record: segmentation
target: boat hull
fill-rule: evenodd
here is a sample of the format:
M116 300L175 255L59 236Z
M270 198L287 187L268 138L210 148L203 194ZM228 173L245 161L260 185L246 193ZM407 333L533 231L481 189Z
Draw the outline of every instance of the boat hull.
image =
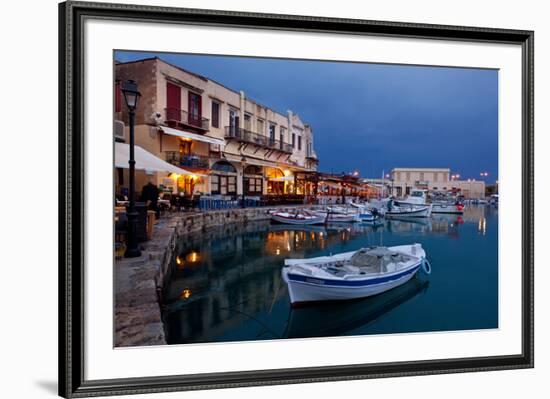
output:
M271 216L272 221L283 224L300 225L308 225L323 224L326 220L322 217L318 217L307 219L302 219L289 217L285 217L273 214Z
M422 266L427 253L417 244L388 247L388 249L417 257L417 261L396 272L367 277L362 279L337 279L321 278L297 273L292 271L292 266L307 265L312 265L330 261L342 261L351 257L356 252L354 251L321 257L305 259L285 259L285 265L282 269L282 278L287 284L292 306L306 303L324 301L337 301L357 299L376 295L392 289L404 284L412 278Z
M463 207L458 207L457 205L451 204L453 205L441 204L433 204L432 213L445 214L460 214L460 215L464 213Z
M430 217L432 212L433 205L429 205L421 208L402 209L395 211L391 210L386 212L384 216L388 218L396 217L403 218L409 217L414 218Z
M334 301L349 300L363 298L379 294L387 291L406 283L416 274L422 264L420 262L407 270L402 272L395 276L386 276L363 281L348 281L348 282L311 278L304 276L287 273L283 270L283 278L287 283L291 304L295 306L306 303L324 301Z

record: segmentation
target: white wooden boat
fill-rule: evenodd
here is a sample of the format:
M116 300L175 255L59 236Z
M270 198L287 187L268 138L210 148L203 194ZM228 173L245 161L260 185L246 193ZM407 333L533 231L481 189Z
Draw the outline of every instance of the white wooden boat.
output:
M326 218L326 222L341 223L352 223L360 221L359 214L355 209L352 210L347 208L339 207L327 207L327 211L317 211L316 214L322 216Z
M430 217L431 215L433 204L421 206L411 205L391 205L391 208L386 211L384 215L387 218L391 218L395 217L400 218L421 218Z
M436 201L438 202L433 202L432 213L456 214L464 214L464 205L460 203L456 203L445 201Z
M373 210L361 210L358 215L359 218L361 222L373 222L380 219L380 215L376 208L371 209Z
M390 247L372 247L330 256L325 256L306 259L286 259L282 272L282 276L288 287L290 299L292 305L309 302L357 299L378 294L399 286L407 282L422 268L429 274L432 268L427 261L425 252L420 244L414 244Z
M325 217L318 214L303 211L294 213L286 212L275 212L271 214L271 220L278 223L297 225L308 225L321 224L325 223Z

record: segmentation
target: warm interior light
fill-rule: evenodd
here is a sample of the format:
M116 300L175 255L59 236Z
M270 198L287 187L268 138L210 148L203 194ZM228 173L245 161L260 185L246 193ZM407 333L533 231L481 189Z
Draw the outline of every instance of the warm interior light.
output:
M188 299L192 294L191 290L187 288L185 288L180 295L180 299Z
M192 251L186 256L186 260L191 263L195 263L199 261L200 261L200 255L198 252Z

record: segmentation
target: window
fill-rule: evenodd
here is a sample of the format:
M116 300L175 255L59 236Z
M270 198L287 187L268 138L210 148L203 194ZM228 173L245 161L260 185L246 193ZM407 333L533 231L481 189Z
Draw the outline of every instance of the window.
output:
M239 117L237 111L236 111L232 109L229 112L229 120L230 136L233 137L239 137Z
M211 191L214 195L214 193L219 193L219 176L217 175L211 175Z
M302 148L302 137L300 136L298 136L298 150L301 150Z
M219 115L220 105L218 102L212 101L211 117L212 121L212 127L219 128Z
M244 117L244 129L251 131L251 116L247 114L245 114Z
M188 97L188 120L189 124L197 126L201 126L201 96L193 92L189 92Z
M246 194L259 195L263 194L262 193L263 180L260 178L247 178L248 184L245 183L246 190L247 190Z
M235 194L236 192L236 176L228 176L227 179L228 182L227 187L227 194Z
M269 128L269 135L270 143L273 144L275 140L275 125L270 125Z
M265 131L264 130L264 121L260 119L258 119L257 122L257 133L263 135Z
M261 195L263 191L263 185L262 168L256 165L248 165L244 170L244 186L246 195Z
M284 127L280 127L280 141L283 142L284 142L286 133L286 129Z
M292 147L295 148L296 142L296 134L294 133L292 133Z

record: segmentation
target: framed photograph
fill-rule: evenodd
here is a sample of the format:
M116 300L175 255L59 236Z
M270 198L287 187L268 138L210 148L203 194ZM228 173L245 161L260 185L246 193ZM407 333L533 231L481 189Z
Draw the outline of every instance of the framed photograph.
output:
M65 398L509 369L533 367L533 35L531 31L128 5L69 2L60 4L60 131L59 394Z

